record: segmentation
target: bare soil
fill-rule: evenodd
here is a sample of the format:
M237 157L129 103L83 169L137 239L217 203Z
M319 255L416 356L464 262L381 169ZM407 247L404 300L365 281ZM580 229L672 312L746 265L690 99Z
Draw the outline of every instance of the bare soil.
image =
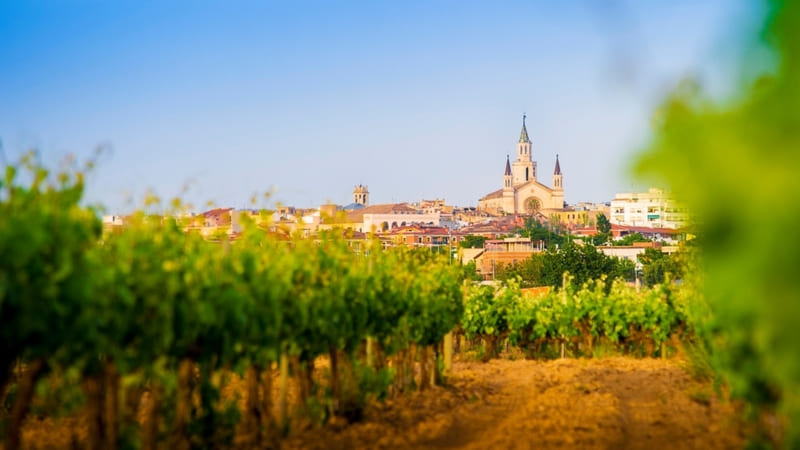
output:
M658 449L662 448L703 449L744 448L746 441L745 430L732 403L720 399L709 382L695 381L681 368L681 360L636 359L625 356L601 359L570 359L547 361L496 359L489 362L457 361L444 386L407 394L368 407L363 421L353 424L335 421L324 426L312 425L296 426L291 436L280 442L281 449L564 449ZM22 434L26 448L67 448L84 443L86 431L85 418L69 418L58 420L29 417ZM244 394L244 383L237 378L230 381L223 396Z
M471 449L557 449L570 448L593 449L651 449L666 448L701 449L743 448L745 436L734 407L731 403L720 400L709 383L696 382L673 360L619 358L606 359L538 361L497 359L487 363L473 362L457 362L446 387L438 387L426 392L417 392L370 408L364 421L358 424L312 428L297 433L285 442L284 448L323 449L355 448L402 449L454 448Z

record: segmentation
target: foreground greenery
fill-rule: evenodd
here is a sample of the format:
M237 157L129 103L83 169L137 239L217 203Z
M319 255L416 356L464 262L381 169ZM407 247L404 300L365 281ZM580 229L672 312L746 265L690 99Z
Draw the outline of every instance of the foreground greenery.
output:
M2 352L0 388L6 412L3 422L7 449L20 448L20 427L30 408L37 383L51 372L80 383L82 394L89 413L89 445L93 448L115 448L121 445L154 448L160 442L176 448L231 446L239 411L235 403L220 403L221 373L231 370L245 376L248 389L246 414L241 419L257 443L274 432L271 386L273 366L288 374L288 364L300 382L308 418L323 420L335 416L357 419L368 397L385 395L391 383L397 392L410 387L412 364L419 361L425 371L434 375L438 370L432 349L460 321L463 305L458 269L426 254L398 249L381 252L379 243L368 243L356 251L334 233L316 239L281 240L246 220L244 233L234 243L211 243L184 229L178 220L136 214L122 231L104 235L93 210L79 205L83 184L80 175L50 174L25 162L32 183L21 183L15 167L9 167L0 185L0 255L0 332ZM324 354L330 362L329 377L324 387L313 381L314 361ZM145 429L140 429L136 404L146 388L150 407ZM438 378L422 376L421 384ZM381 367L389 358L392 370Z
M591 245L566 244L541 256L540 274L548 273L560 287L538 297L523 295L515 276L499 287L463 283L468 271L428 252L381 248L377 240L354 247L336 231L315 239L293 239L277 235L243 217L244 232L234 241L210 242L191 232L173 215L158 216L134 215L123 230L103 234L95 210L80 205L83 183L80 173L52 174L27 162L8 167L0 189L0 253L0 334L2 338L2 423L6 449L21 448L21 426L32 407L41 415L75 414L81 406L89 424L88 445L92 448L144 447L205 448L273 445L289 423L286 394L288 376L298 385L299 413L307 421L324 422L336 417L357 421L368 401L440 381L444 336L453 330L486 341L486 359L505 341L520 347L529 357L594 356L610 350L638 356L663 356L688 340L699 339L714 361L724 360L717 352L736 340L718 341L730 331L719 324L700 292L701 278L688 276L680 287L669 282L669 260L658 252L644 253L654 270L652 288L639 290L622 281L630 268L602 255ZM228 376L236 373L245 380L244 409L232 398L221 395ZM770 405L784 400L767 376L759 375ZM328 362L322 380L315 365L322 356ZM148 397L145 421L139 421L141 398ZM752 382L752 371L734 373ZM748 397L756 405L765 405L763 397Z
M800 210L793 205L800 196L800 39L796 36L800 25L800 2L776 0L765 3L767 14L758 40L753 39L740 67L741 87L729 98L719 100L703 93L695 83L687 82L677 89L656 114L654 139L636 166L640 174L666 182L678 199L698 214L696 227L702 238L703 297L710 303L713 314L701 333L715 369L736 395L752 405L751 416L764 425L761 444L783 443L787 448L800 448L800 306L800 254L798 250ZM782 437L780 428L767 424L787 421L786 435ZM783 419L769 419L777 408Z

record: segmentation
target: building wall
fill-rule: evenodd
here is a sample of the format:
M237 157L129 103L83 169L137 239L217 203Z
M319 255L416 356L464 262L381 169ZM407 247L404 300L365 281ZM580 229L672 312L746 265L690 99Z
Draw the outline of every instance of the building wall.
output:
M648 192L636 193L618 193L611 203L609 220L612 224L634 226L640 226L656 228L670 228L675 229L687 226L688 216L686 209L674 201L662 189L650 188Z
M382 231L384 221L387 225L389 230L402 226L406 226L414 224L423 224L436 226L440 226L441 213L423 214L414 213L408 214L378 214L364 213L362 224L356 226L356 230L361 232Z
M515 263L520 263L530 258L534 251L526 251L524 252L485 252L477 259L481 262L477 266L484 278L489 280L493 279L494 270L501 264L503 265L507 265Z

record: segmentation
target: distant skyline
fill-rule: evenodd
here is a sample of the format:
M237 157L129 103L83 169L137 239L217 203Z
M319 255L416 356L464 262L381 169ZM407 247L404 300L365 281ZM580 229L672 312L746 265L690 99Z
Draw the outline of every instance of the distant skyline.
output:
M646 143L654 110L679 81L690 75L721 97L738 81L733 64L763 14L760 3L719 0L528 2L303 2L73 1L0 2L0 135L6 160L15 161L29 148L37 148L50 167L70 153L86 160L98 145L109 146L89 180L87 202L104 204L109 212L126 212L138 205L149 188L166 200L181 193L200 211L208 200L219 206L246 207L253 194L274 190L272 200L299 207L351 203L354 184L368 184L371 204L445 197L449 205L476 205L479 197L500 188L507 154L514 155L524 112L540 181L549 186L558 153L567 203L610 201L615 193L648 188L627 176L630 157Z

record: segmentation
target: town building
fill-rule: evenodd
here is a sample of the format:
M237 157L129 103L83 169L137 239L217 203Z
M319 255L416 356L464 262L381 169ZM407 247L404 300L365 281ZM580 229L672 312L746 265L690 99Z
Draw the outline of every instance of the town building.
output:
M638 271L642 270L643 266L639 260L639 256L644 254L647 248L654 248L666 254L673 254L679 250L679 246L663 246L657 242L637 242L630 246L601 246L596 248L606 256L615 257L621 259L626 259L633 262L636 269Z
M411 247L451 247L456 246L462 236L446 227L436 226L410 225L410 226L398 227L387 233L383 234L379 237L386 242L385 246L396 245L403 245Z
M385 204L371 205L357 210L347 211L346 218L344 222L346 227L361 232L374 232L378 233L390 231L396 228L414 225L440 226L443 218L449 219L451 216L438 213L424 213L410 206L406 203L398 203L394 204Z
M611 240L616 240L635 233L642 235L646 239L657 241L663 241L670 243L686 240L688 236L685 232L671 228L660 228L641 226L632 226L611 224L610 233ZM570 230L571 234L578 237L588 237L595 236L599 232L596 226L587 226L589 227L577 228Z
M688 224L688 218L687 209L677 204L663 189L651 188L646 192L635 193L617 193L611 203L609 220L612 224L639 227L678 229L684 227Z
M495 272L499 269L501 265L505 266L520 263L530 258L534 252L542 252L545 244L541 241L533 241L529 238L519 237L510 237L510 238L487 240L482 251L477 252L473 252L467 257L470 259L462 259L463 264L473 259L476 263L476 271L486 280L490 280L494 279Z
M508 156L503 177L502 188L488 194L479 200L478 209L482 211L494 214L523 214L530 215L555 211L561 211L564 207L563 177L557 155L554 172L552 178L552 188L541 183L537 178L537 165L532 159L532 149L525 122L524 114L521 133L517 146L516 159L512 164Z

